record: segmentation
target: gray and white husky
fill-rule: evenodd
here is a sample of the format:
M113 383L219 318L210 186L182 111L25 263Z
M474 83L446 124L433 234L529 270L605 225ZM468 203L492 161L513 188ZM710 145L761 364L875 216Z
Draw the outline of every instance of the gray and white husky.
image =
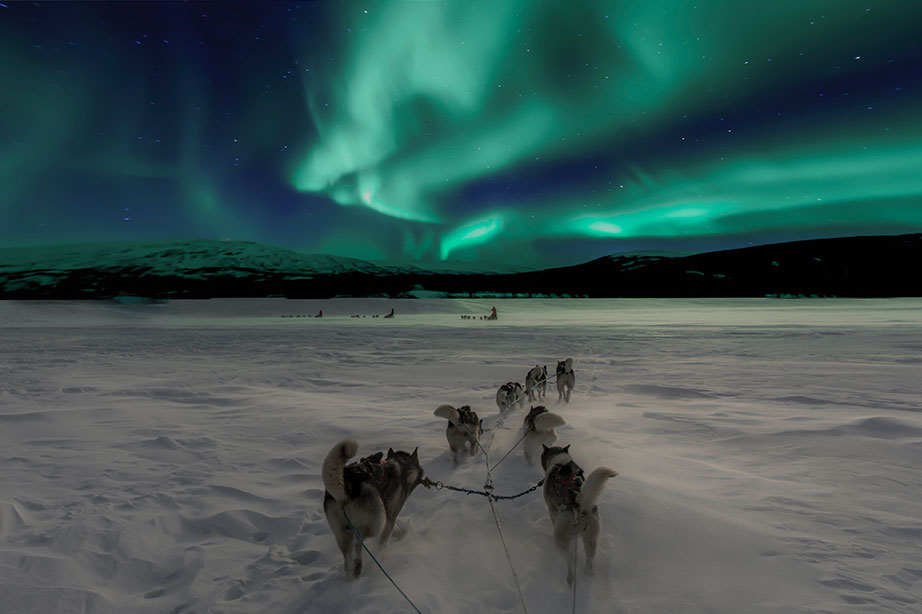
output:
M575 374L572 367L572 358L567 358L566 360L558 362L556 368L556 384L559 396L558 403L563 399L567 404L570 399L570 393L575 384Z
M500 387L496 394L496 402L502 414L511 409L516 402L520 407L524 406L525 396L522 385L517 382L508 382Z
M527 373L525 380L525 388L530 402L543 399L546 395L547 383L547 365L542 366L537 365Z
M577 560L570 553L578 537L582 537L585 552L587 573L593 573L593 563L601 528L600 517L596 503L608 479L619 475L616 471L603 467L596 468L584 479L582 470L569 456L569 447L543 447L541 460L545 473L543 493L551 518L556 546L567 554L567 583L572 586Z
M423 481L424 473L420 465L416 448L412 453L389 449L386 456L380 452L347 465L347 461L358 453L358 443L351 439L344 439L331 448L323 463L322 475L325 491L323 507L327 520L342 553L347 577L356 579L362 572L362 546L346 519L346 514L363 541L371 537L378 537L380 547L384 547L393 532L396 518L411 493Z
M533 466L535 459L540 455L543 446L550 446L557 441L556 427L562 426L566 423L561 416L550 412L543 406L532 406L523 423L524 437L524 455L528 464Z
M480 438L483 432L483 422L471 408L466 405L456 409L452 406L446 404L440 406L434 411L434 415L448 420L446 435L455 464L459 462L461 455L467 452L469 456L474 456L478 450Z

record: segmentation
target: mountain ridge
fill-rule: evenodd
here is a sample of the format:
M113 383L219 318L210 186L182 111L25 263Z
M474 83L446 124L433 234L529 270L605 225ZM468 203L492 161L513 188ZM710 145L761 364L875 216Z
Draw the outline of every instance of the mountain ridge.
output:
M381 265L364 260L319 254L304 254L287 249L240 241L193 240L53 246L38 248L0 248L0 299L105 299L128 295L161 299L275 296L294 298L329 298L337 296L506 296L661 297L827 296L869 297L922 295L917 271L922 263L922 233L808 240L755 246L680 256L635 253L607 255L578 265L509 273L430 270L414 266Z

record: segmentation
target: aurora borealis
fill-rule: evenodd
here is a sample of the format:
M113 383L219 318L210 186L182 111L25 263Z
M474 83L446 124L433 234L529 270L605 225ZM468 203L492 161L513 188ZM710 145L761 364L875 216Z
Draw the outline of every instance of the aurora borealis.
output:
M446 2L418 0L387 2L2 2L0 10L0 208L0 246L166 238L233 238L366 259L405 262L462 259L536 266L569 264L612 253L645 249L699 251L802 238L922 232L922 46L917 42L922 3L836 0L785 2L663 0Z

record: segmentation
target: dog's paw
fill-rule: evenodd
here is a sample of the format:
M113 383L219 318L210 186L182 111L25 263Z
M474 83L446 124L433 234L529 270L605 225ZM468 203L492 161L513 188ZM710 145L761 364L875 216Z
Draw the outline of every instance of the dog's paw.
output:
M395 523L393 534L393 539L397 540L401 540L409 531L408 521L402 521L400 525Z

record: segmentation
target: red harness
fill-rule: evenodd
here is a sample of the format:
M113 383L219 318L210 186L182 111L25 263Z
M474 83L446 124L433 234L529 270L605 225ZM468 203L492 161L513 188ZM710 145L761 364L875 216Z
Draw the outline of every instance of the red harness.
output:
M577 499L583 483L582 470L577 467L575 471L566 476L561 476L561 470L568 465L557 465L552 471L549 477L551 481L556 495L563 500L563 504L567 507L573 508L577 507Z
M379 491L382 491L387 478L388 460L383 459L375 463L366 458L362 458L359 464L366 473L372 477ZM380 476L376 478L376 471L380 470Z

